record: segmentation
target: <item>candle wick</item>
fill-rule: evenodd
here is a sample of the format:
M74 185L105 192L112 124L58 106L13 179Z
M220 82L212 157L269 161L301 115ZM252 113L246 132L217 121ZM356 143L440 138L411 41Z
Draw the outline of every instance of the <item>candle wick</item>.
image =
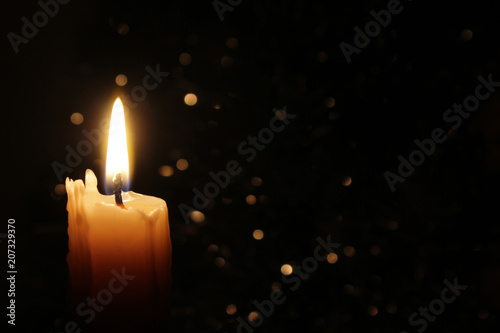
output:
M123 208L125 208L122 198L122 177L120 173L116 174L113 180L113 184L114 188L113 192L115 196L115 201L117 205Z

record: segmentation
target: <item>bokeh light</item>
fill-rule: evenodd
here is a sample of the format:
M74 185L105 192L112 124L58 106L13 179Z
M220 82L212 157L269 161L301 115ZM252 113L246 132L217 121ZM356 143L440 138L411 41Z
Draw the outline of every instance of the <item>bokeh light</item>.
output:
M159 174L164 177L169 177L173 175L174 173L174 168L170 166L166 165L163 165L159 167Z
M397 312L397 306L395 304L391 303L387 305L386 309L389 314L393 314Z
M461 39L464 41L470 41L472 39L473 35L472 31L470 29L466 29L461 32Z
M351 257L355 255L355 248L351 246L347 245L348 246L345 246L343 250L345 256L346 255L347 257Z
M257 312L253 311L254 312L250 312L248 316L248 320L252 322L257 322L259 319L259 314Z
M229 304L226 309L226 312L228 315L232 315L236 313L237 309L236 305L232 304Z
M333 264L337 262L338 260L338 255L335 253L329 253L327 257L327 259L328 263Z
M251 180L251 184L256 187L261 186L263 181L262 180L260 177L253 177Z
M205 220L205 216L202 212L195 210L191 212L190 217L194 222L199 223L203 222Z
M333 108L335 105L335 99L333 97L329 97L327 98L326 98L325 102L325 106L328 108Z
M208 246L208 251L211 252L217 252L219 251L219 247L215 244L212 244Z
M292 266L288 264L285 264L281 266L281 273L284 275L288 275L292 274L293 270Z
M234 61L232 57L228 56L223 56L221 59L221 64L225 67L229 67L233 65L234 63Z
M367 310L368 314L371 316L376 316L378 313L378 308L375 306L369 306Z
M237 48L239 43L237 39L233 37L231 37L226 40L226 46L231 49L233 49Z
M399 225L398 221L392 220L388 222L388 229L393 230L393 231L398 229Z
M83 115L80 113L76 112L72 114L70 118L71 122L75 125L79 125L83 123L84 119Z
M127 84L128 80L127 76L123 74L118 74L115 79L115 83L119 86L125 86Z
M192 93L189 93L185 95L184 100L185 104L189 106L194 106L197 102L198 100L196 95Z
M176 165L177 169L181 171L185 171L189 166L189 164L187 160L185 159L179 159L178 161L177 159Z
M246 199L246 203L250 205L254 205L257 201L257 198L253 195L247 195L245 201Z
M285 110L281 109L280 109L276 111L275 116L278 120L284 120L286 118L286 114L287 114Z
M373 255L379 255L381 253L381 249L378 245L374 245L370 247L370 253Z
M274 291L280 291L282 290L282 286L280 282L273 282L271 288Z
M130 30L129 24L123 23L117 26L117 32L121 35L127 35Z
M63 184L57 184L54 189L55 193L60 196L64 195L66 192L65 185Z
M347 176L343 178L341 183L343 184L341 185L348 187L346 186L350 186L352 182L352 178L348 176Z
M262 230L258 229L257 229L255 230L254 230L253 234L253 238L257 240L259 240L263 239L264 235L264 232Z
M216 266L221 268L221 267L225 266L226 262L224 258L220 257L217 257L214 262L215 262Z
M188 53L183 53L179 56L179 60L180 64L186 66L190 64L192 60L192 58L190 54Z

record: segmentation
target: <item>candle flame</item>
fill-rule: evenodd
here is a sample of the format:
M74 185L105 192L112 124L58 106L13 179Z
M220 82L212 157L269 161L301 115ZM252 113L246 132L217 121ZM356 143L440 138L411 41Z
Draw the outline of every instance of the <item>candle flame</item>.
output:
M106 188L112 188L113 180L117 174L121 174L123 187L123 191L128 191L129 181L129 167L128 150L126 136L125 118L123 105L119 97L117 98L113 107L111 116L109 133L106 160Z

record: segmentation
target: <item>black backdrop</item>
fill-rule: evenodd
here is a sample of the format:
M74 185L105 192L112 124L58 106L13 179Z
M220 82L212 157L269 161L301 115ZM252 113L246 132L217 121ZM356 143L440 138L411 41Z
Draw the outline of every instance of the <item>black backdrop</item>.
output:
M384 10L391 1L219 1L233 4L222 22L211 1L72 1L60 6L57 13L15 52L8 33L22 34L23 16L30 21L41 8L36 2L4 0L1 5L2 159L2 233L7 233L7 219L16 219L17 306L16 328L25 332L61 332L65 317L67 282L67 200L53 166L54 160L65 165L66 145L75 149L109 112L114 98L131 94L133 87L142 85L147 66L171 73L142 100L126 111L133 158L132 191L162 197L168 204L173 247L172 327L175 332L237 332L238 318L257 310L253 302L268 299L274 282L288 298L254 331L259 332L416 332L420 325L412 327L408 321L413 312L439 298L446 279L468 286L427 328L427 332L493 332L497 330L500 296L498 197L500 166L500 98L494 91L454 130L442 117L448 109L475 94L479 76L500 82L499 8L491 1L402 1L398 12L347 62L339 43L354 44L355 28L374 20L370 12ZM204 221L186 224L178 206L183 203L192 206L193 188L202 189L211 179L208 173L220 171L234 158L244 169L203 211ZM340 244L337 263L321 262L296 291L282 281L281 265L299 264L314 253L317 237L328 237ZM428 139L435 128L442 128L447 136L392 193L383 174L387 171L398 173L399 155L406 158L418 148L414 141ZM268 126L275 109L298 115L249 163L238 151L239 144ZM102 180L105 149L101 143L64 175L79 180L90 167ZM185 105L184 96L192 92L199 98L194 106ZM121 88L114 82L117 74L127 75L128 83ZM2 237L2 268L6 272L7 244ZM83 115L84 122L76 126L69 120L74 112ZM165 177L158 172L161 165L173 168L173 175ZM175 167L180 158L190 164L184 172ZM265 232L260 241L251 236L255 228ZM188 65L180 56L185 52L192 57ZM230 304L236 305L236 312L227 311Z

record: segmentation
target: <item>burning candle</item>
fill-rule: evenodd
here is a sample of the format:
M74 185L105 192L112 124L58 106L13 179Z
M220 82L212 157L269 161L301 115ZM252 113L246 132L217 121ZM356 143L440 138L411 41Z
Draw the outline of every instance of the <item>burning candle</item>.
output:
M166 328L169 316L169 305L171 278L171 246L167 205L163 199L122 190L128 188L129 172L124 110L121 102L118 98L113 107L110 126L106 164L106 179L114 185L114 195L101 195L97 189L97 178L91 170L86 170L85 181L66 179L68 220L69 252L67 257L70 279L70 315L74 320L76 326L80 326L84 330L90 327L92 332L151 332ZM79 332L75 326L74 331Z

